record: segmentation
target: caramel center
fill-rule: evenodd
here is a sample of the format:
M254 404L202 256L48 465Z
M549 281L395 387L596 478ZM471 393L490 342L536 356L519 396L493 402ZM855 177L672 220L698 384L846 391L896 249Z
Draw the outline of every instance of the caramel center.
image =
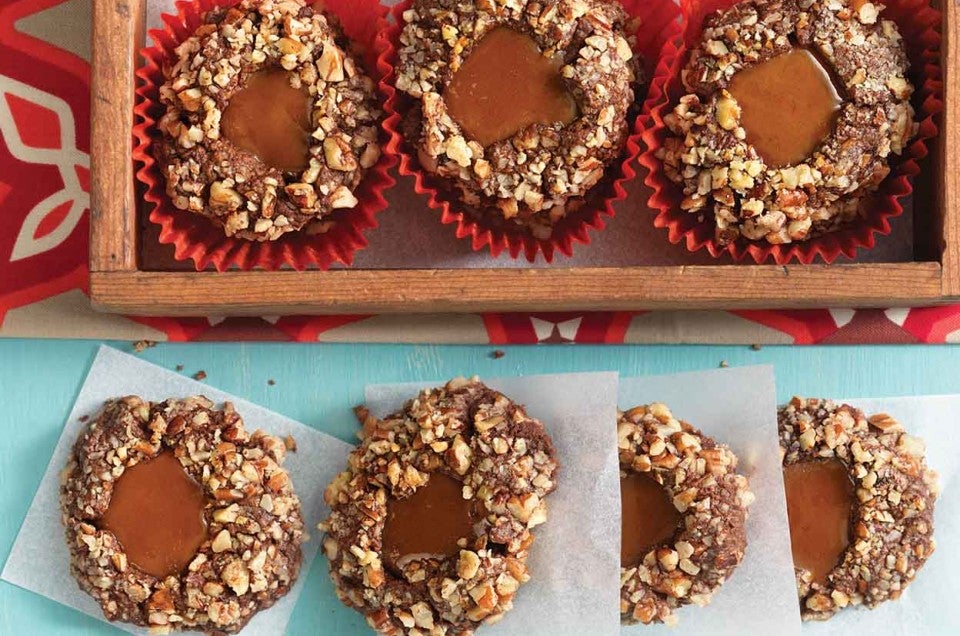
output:
M638 564L650 549L667 542L676 532L680 523L680 513L673 504L666 489L651 477L644 474L631 472L621 479L621 506L622 510L621 527L621 566L626 567Z
M267 165L284 171L295 172L305 169L308 163L308 141L311 131L309 112L309 96L305 90L291 87L288 72L276 68L257 72L248 79L247 85L232 96L222 116L221 129L226 139L241 149L255 155Z
M560 57L545 57L534 40L526 35L505 27L497 27L484 36L475 46L447 86L444 96L449 115L459 124L467 136L485 146L507 138L534 124L568 124L577 117L577 105L564 83L560 73L563 63Z
M782 167L799 163L806 159L833 130L843 101L827 72L814 54L803 48L795 48L786 53L738 72L733 78L728 89L741 108L741 125L746 133L746 138L770 167Z
M810 571L814 582L824 583L830 571L836 567L842 554L850 542L850 518L854 502L854 488L845 465L836 460L814 460L789 465L784 470L784 481L789 519L792 553L795 566Z
M404 499L390 499L387 508L387 517L383 533L382 553L385 565L395 573L399 573L404 562L411 557L420 558L430 557L441 558L457 554L460 548L457 543L460 538L471 539L473 534L472 501L462 498L462 482L440 473L433 473L426 484Z
M143 461L125 470L114 484L108 508L100 522L101 529L110 532L116 536L130 562L148 574L158 577L178 574L190 563L207 534L203 511L206 501L202 488L186 472L180 462L171 451L164 451L154 458Z

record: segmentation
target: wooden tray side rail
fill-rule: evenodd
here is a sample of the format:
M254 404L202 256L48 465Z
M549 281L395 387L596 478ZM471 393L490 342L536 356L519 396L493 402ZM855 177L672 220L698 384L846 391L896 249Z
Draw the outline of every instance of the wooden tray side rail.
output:
M294 272L168 272L139 270L137 255L137 196L130 156L134 78L142 37L145 0L93 0L92 158L90 274L90 295L96 309L140 315L232 315L484 311L797 308L836 306L909 306L937 304L960 298L960 79L959 22L960 0L947 0L941 6L944 16L943 66L946 107L941 124L942 136L932 166L939 169L936 208L943 247L941 262L777 266L736 265L585 268L505 269L345 270Z
M134 73L137 67L142 40L145 0L94 0L93 5L91 95L91 221L90 267L91 273L136 271L137 197L131 153L134 99Z
M948 298L960 297L960 0L944 0L939 4L943 14L942 70L945 107L940 127L941 135L939 147L940 156L936 158L940 166L939 209L943 217L943 251L941 259L944 272L943 276L942 295Z

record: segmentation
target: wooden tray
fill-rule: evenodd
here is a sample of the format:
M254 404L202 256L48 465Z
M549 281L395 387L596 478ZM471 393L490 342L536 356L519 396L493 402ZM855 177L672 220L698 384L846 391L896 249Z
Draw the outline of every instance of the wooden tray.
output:
M915 200L924 199L924 215L917 215L915 262L818 265L697 265L618 267L579 267L460 269L345 269L330 271L223 272L147 271L139 253L138 197L131 154L135 77L143 35L145 0L93 0L90 293L94 306L100 310L141 315L253 315L350 313L680 309L693 308L769 308L903 306L930 305L960 300L960 78L960 0L947 0L943 4L943 56L945 111L940 122L940 132L915 193Z

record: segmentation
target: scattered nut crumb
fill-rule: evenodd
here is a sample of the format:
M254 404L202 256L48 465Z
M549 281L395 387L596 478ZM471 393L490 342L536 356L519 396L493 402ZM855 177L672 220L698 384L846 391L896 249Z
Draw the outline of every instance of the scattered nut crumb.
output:
M759 351L763 348L762 347L759 343L755 343L750 345L750 349L754 351Z
M370 415L369 409L363 405L358 405L353 408L355 416L359 423L364 423Z
M490 354L491 358L495 359L499 359L504 357L506 353L502 350L496 349L498 350L495 350Z
M200 381L204 380L207 376L206 372L203 370L198 370L192 377L196 380Z
M271 378L272 379L268 379L267 383L269 386L273 386L277 383L276 382L275 380Z
M180 364L177 364L175 368L176 371L181 372L184 370L184 365Z
M284 443L287 450L291 452L297 452L297 444L295 438L291 435L287 435L284 439Z
M140 339L142 340L135 341L132 345L133 351L137 353L143 352L145 350L156 346L157 342L152 340Z

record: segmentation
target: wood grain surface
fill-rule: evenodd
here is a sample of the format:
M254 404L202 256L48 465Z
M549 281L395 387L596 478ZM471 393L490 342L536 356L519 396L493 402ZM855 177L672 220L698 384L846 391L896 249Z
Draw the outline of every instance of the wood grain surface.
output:
M91 142L90 271L130 271L136 269L136 191L131 153L134 97L134 73L139 61L139 51L143 36L144 0L93 0L91 94Z
M96 308L133 314L156 315L173 312L182 315L230 314L235 315L406 312L421 313L482 311L640 309L685 308L737 308L840 306L900 306L936 303L941 295L940 265L935 263L781 266L714 266L500 270L455 269L441 270L340 270L325 272L92 272L91 292Z
M943 28L942 59L945 106L941 128L941 178L940 193L941 209L944 215L942 264L943 268L943 295L948 296L960 296L960 0L943 3Z

